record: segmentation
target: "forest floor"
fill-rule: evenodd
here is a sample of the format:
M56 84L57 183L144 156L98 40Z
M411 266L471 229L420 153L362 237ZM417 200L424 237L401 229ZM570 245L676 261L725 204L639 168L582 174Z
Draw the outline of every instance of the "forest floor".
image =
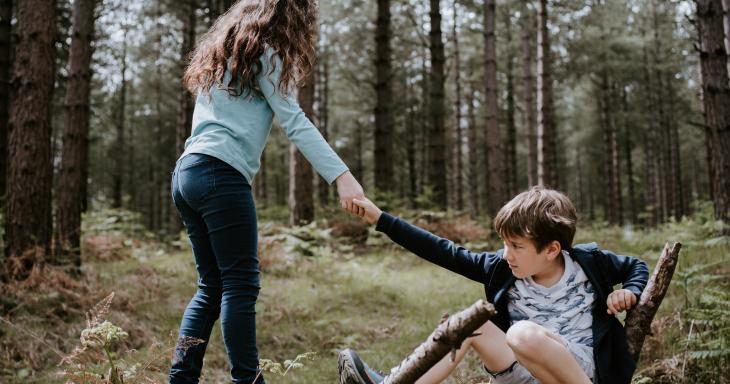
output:
M365 242L363 228L348 223L356 220L338 216L338 222L320 221L310 226L292 229L266 219L265 211L260 222L260 251L262 267L262 288L257 307L259 357L281 363L308 352L317 352L313 360L301 359L302 367L289 370L284 377L272 371L265 374L268 383L337 383L337 353L344 347L356 348L371 366L387 370L396 365L435 328L444 312L455 313L483 297L483 286L428 263L392 244L388 239L370 229ZM161 242L141 229L134 216L120 211L100 211L84 219L83 276L76 279L50 266L37 271L24 283L0 287L2 315L0 326L0 383L63 383L70 378L65 374L87 375L87 382L106 382L109 356L125 376L124 382L165 382L180 317L195 289L196 273L185 235L178 240ZM730 310L730 237L717 237L718 226L703 209L701 214L648 231L598 226L579 229L575 243L595 241L603 248L640 257L653 266L665 242L683 242L679 265L672 284L655 320L652 336L646 339L636 383L728 383L728 314ZM98 308L93 312L123 329L128 336L109 343L110 356L92 345L84 353L73 356L72 363L58 364L77 347L82 330L88 327L85 313L112 292L116 293L107 312ZM458 239L472 249L496 249L500 243L486 227L462 218L420 214L418 221L436 232ZM206 354L203 383L227 383L228 369L220 329L216 326ZM487 383L472 352L448 383Z

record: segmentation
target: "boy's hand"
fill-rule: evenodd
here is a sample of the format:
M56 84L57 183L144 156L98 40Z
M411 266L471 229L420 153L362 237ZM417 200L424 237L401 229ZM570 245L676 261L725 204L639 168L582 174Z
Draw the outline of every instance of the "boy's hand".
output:
M361 199L355 198L353 202L356 206L360 207L362 212L360 216L364 218L367 223L371 225L377 223L382 213L382 211L373 203L365 197Z
M608 305L607 313L614 315L629 309L635 305L637 301L637 299L633 292L626 289L620 289L614 291L610 294L607 299L607 307Z

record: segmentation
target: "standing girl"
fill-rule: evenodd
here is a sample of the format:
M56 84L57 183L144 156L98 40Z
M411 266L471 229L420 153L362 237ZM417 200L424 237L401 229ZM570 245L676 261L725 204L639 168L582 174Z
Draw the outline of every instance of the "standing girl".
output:
M260 157L269 134L274 113L290 139L328 183L336 182L342 207L357 215L359 208L352 203L352 198L363 198L363 189L299 107L294 94L295 87L311 69L313 63L318 6L316 0L241 0L219 18L198 44L183 80L187 88L197 95L191 134L173 172L171 190L174 203L185 225L192 247L198 274L197 291L185 310L180 327L178 346L170 372L170 383L197 383L201 372L204 353L214 324L220 316L223 339L228 356L233 383L265 383L261 376L257 379L258 356L256 344L255 305L260 288L256 213L250 184L260 166ZM199 339L203 342L189 347L191 339Z

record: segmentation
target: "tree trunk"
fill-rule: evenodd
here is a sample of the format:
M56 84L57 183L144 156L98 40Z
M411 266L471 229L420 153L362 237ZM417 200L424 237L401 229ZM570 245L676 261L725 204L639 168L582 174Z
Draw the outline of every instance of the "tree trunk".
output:
M655 134L656 155L657 163L655 174L659 222L665 222L670 215L668 202L670 197L670 191L667 184L669 172L669 157L667 157L669 145L666 134L668 122L666 117L665 102L666 96L664 92L663 82L664 78L663 73L662 64L664 60L661 56L663 50L661 43L660 34L659 17L656 4L652 2L654 46L653 58L654 62L655 86L655 97L658 125Z
M513 75L514 59L511 49L508 49L507 56L507 129L507 136L505 156L506 162L506 193L505 198L513 196L517 193L517 155L516 151L517 139L515 119L514 74ZM512 41L511 26L511 12L505 12L505 20L507 41Z
M681 161L678 126L674 112L676 107L675 102L675 91L672 83L673 73L667 73L667 90L669 109L668 125L667 127L670 146L669 148L670 156L671 176L669 184L672 191L672 209L674 216L677 220L681 219L685 213L681 167Z
M476 124L476 120L474 104L474 91L471 85L466 93L468 120L468 158L469 166L468 170L469 174L468 181L470 211L475 219L479 214L479 187L480 183L477 146L478 148L478 130Z
M180 81L178 91L178 107L175 136L174 159L178 159L184 151L185 142L191 131L192 127L192 117L194 106L194 102L192 96ZM182 34L183 40L180 49L180 71L181 77L185 70L190 60L190 56L194 48L196 37L196 11L198 8L198 0L187 0L182 3L184 10L180 15L182 23ZM173 236L182 230L182 223L176 209L170 209L170 213L168 216L168 233ZM171 164L170 168L174 168L174 164Z
M535 27L534 22L528 12L527 1L521 1L521 17L523 59L523 75L524 121L524 125L525 133L528 139L527 147L528 151L527 163L528 181L529 186L533 186L538 184L537 168L537 146L534 92L534 79L532 69L532 64L533 60L532 55L532 38Z
M314 220L313 171L311 166L307 161L303 154L298 150L294 144L290 144L289 187L289 198L290 216L289 223L293 226L305 225ZM307 77L304 86L299 89L298 97L298 101L304 113L310 120L314 120L314 111L313 106L314 98L316 77L312 71Z
M647 334L651 334L651 323L668 289L675 269L678 261L679 252L681 248L681 243L674 243L672 247L667 243L642 294L636 306L628 312L625 322L625 326L627 341L630 353L636 362L638 362L642 346L645 338Z
M610 81L605 68L600 75L601 79L600 89L598 98L600 109L600 123L604 138L603 153L603 163L605 172L604 177L604 191L605 195L604 212L604 216L610 225L618 225L617 206L615 192L616 168L614 162L613 152L615 140L615 129L610 115L612 108L610 104L611 96Z
M455 95L455 129L456 133L455 154L455 164L454 168L455 180L456 209L460 211L464 209L463 190L463 155L462 151L463 147L461 103L461 78L460 74L461 68L459 47L458 24L458 12L457 1L453 1L453 28L454 50Z
M656 128L656 120L654 117L654 93L652 89L651 72L649 66L648 55L645 49L643 55L644 79L646 85L645 90L646 94L645 101L645 108L651 109L652 113L648 113L644 115L646 119L644 123L647 127L647 131L642 131L643 138L645 171L644 196L645 203L644 205L649 212L649 220L648 224L653 227L657 225L659 221L659 215L657 193L657 186L655 182L656 164L655 148L656 144L653 139Z
M417 195L417 183L416 154L415 135L416 137L415 126L415 105L409 105L407 113L407 131L406 135L407 155L407 160L409 183L409 190L408 199L410 208L416 208L415 203ZM409 85L408 87L409 95L413 91Z
M318 77L320 81L318 89L319 99L319 129L324 139L329 141L329 126L328 122L329 112L329 55L325 52L320 58L320 66L321 70ZM318 187L318 194L320 205L325 206L329 205L331 201L330 196L330 187L326 180L320 177ZM265 193L265 187L263 192Z
M628 200L627 204L628 214L628 219L631 224L635 223L637 218L636 211L636 207L635 184L633 178L632 144L631 135L632 130L630 126L628 98L625 88L622 92L622 96L624 128L624 138L623 142L624 148L624 156L626 160L626 177L628 188Z
M481 298L470 307L452 316L445 315L440 324L429 337L385 377L383 384L412 384L451 351L457 350L466 338L475 336L474 332L496 314L494 306Z
M722 0L722 4L724 17L723 16L724 25L725 39L724 41L726 53L728 56L728 60L727 64L728 70L728 75L730 78L730 0Z
M547 0L539 0L538 5L538 17L537 72L537 145L538 183L544 185L556 188L556 150L552 86L552 79L550 45L547 25L548 15Z
M722 9L718 0L696 0L698 25L700 40L699 48L702 79L703 101L706 117L706 124L709 128L713 150L713 156L714 178L713 182L715 213L715 218L730 224L730 150L730 121L730 86L728 82L727 58L722 37L724 32L722 13Z
M494 216L503 204L505 197L504 187L505 179L502 138L498 123L496 52L495 19L496 4L494 0L484 0L484 22L485 34L484 45L485 85L485 108L486 140L488 196L487 206L489 215Z
M72 39L70 51L68 84L66 92L66 109L61 165L57 193L58 203L56 235L56 263L73 266L78 272L81 264L80 240L82 203L86 198L82 192L87 181L84 177L88 166L88 146L90 107L90 88L91 76L90 65L92 53L91 44L94 32L94 11L97 0L78 0L74 1Z
M13 0L2 0L0 3L0 201L4 201L7 188L6 181L7 174L8 148L8 130L9 116L8 112L10 100L10 72L12 65L12 36L11 23L13 4ZM3 209L1 204L0 209Z
M112 177L113 178L112 193L112 208L122 208L123 177L126 169L124 162L124 153L126 152L125 131L126 99L127 83L126 79L127 59L127 40L128 26L123 26L123 36L121 62L121 83L119 93L119 102L116 119L116 136L117 140L116 147L114 154L115 160L115 164Z
M393 130L391 114L392 94L391 85L391 50L390 46L391 34L390 25L391 21L390 0L377 0L377 15L375 35L376 53L375 63L376 69L375 92L376 96L374 116L375 120L374 143L374 180L376 190L385 192L394 190L393 181L392 137L391 132Z
M10 105L9 140L8 189L5 220L6 257L8 277L24 279L35 265L41 262L50 249L52 232L51 209L51 194L52 172L50 139L51 135L51 109L55 69L56 2L52 0L24 0L17 3L17 49L12 84L14 92Z
M584 212L586 208L585 200L585 196L582 166L581 153L580 146L576 146L576 168L575 172L576 180L576 188L577 198L578 212Z
M447 207L446 160L446 152L445 106L444 75L445 71L444 67L445 59L441 28L440 0L430 0L430 10L431 28L430 32L431 52L431 103L430 108L431 124L429 136L429 147L430 165L428 170L429 174L429 181L433 189L433 203L440 207Z

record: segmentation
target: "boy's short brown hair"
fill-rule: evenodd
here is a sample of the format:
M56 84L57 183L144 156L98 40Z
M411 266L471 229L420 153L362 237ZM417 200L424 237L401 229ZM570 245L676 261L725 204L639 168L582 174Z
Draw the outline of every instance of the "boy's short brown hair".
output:
M571 248L576 229L577 216L574 205L566 195L558 191L539 186L535 186L528 190L519 194L501 208L494 220L494 226L497 233L504 239L517 236L529 238L535 245L538 252L553 241L558 241L561 245L562 249L567 250Z

